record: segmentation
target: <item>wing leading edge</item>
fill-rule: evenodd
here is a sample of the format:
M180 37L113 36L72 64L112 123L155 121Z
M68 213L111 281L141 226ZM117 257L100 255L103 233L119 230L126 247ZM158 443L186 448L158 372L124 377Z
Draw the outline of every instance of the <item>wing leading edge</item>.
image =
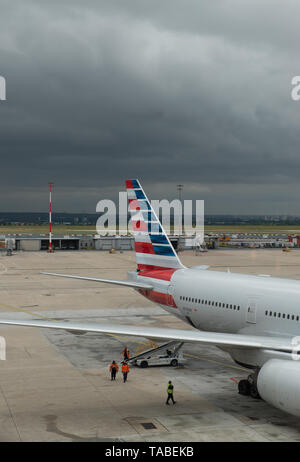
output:
M176 340L188 343L194 343L211 344L220 347L265 349L288 352L292 351L292 344L288 338L272 338L264 336L253 336L238 334L228 334L224 333L205 332L194 330L182 330L176 329L121 325L82 323L59 321L21 320L0 320L0 325L31 327L58 329L81 333L89 332L131 336L159 340Z

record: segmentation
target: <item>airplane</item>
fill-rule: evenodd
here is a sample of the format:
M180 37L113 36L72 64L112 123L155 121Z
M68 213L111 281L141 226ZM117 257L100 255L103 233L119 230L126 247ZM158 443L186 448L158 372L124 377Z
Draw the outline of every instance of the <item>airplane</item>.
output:
M0 324L44 328L62 329L79 333L91 332L141 337L157 340L166 340L215 346L228 353L235 362L251 370L248 379L241 380L238 385L239 393L257 398L261 398L273 406L293 415L300 416L300 365L299 361L300 325L300 281L291 279L275 278L265 275L249 275L209 270L207 266L185 267L181 262L138 180L134 179L126 181L135 245L137 268L135 272L128 272L128 280L116 280L55 273L41 273L47 275L113 284L132 288L167 311L193 327L191 330L122 325L34 320L0 320Z

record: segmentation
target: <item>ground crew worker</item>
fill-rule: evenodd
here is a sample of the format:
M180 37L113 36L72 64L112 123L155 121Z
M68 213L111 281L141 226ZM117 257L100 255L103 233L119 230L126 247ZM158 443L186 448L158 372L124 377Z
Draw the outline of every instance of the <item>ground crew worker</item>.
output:
M167 393L168 397L167 398L166 404L169 405L169 400L171 399L173 403L173 405L177 402L175 401L174 400L173 394L174 388L174 387L171 381L168 382Z
M116 379L116 375L119 369L118 364L114 361L113 360L111 364L110 364L111 380L115 380Z
M128 349L126 345L123 351L123 355L124 361L128 361L130 357L129 349Z
M129 366L126 362L123 362L122 365L123 380L124 384L127 380L127 376L129 372L130 371Z

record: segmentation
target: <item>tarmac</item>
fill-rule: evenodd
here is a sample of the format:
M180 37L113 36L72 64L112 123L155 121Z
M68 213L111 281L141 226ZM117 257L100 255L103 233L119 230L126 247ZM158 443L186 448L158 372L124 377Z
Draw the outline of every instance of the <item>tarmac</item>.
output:
M187 362L183 366L175 367L131 368L127 383L123 383L120 372L115 382L110 381L109 364L114 359L120 363L122 350L126 344L133 355L151 346L148 339L101 335L90 333L80 335L64 331L16 327L0 327L0 334L6 342L6 360L0 360L0 441L79 441L140 442L300 441L300 420L273 408L263 401L239 395L237 391L237 381L250 373L234 363L228 355L215 347L185 344L183 350ZM98 251L62 251L51 254L40 252L18 252L9 257L4 254L0 255L0 317L22 319L52 319L154 326L187 329L188 326L141 296L133 290L94 282L51 277L40 274L41 270L89 276L126 279L128 271L135 270L135 256L134 252L112 253ZM224 250L220 249L197 255L190 251L181 253L180 257L186 266L210 265L210 269L255 274L263 274L300 279L300 250L285 252L279 249ZM173 380L176 405L165 406L167 381Z

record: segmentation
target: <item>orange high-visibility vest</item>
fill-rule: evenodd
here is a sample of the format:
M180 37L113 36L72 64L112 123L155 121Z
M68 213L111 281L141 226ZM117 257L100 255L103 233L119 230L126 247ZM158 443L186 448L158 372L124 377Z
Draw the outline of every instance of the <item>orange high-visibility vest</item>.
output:
M129 372L130 369L129 368L128 364L123 364L122 367L122 372Z

